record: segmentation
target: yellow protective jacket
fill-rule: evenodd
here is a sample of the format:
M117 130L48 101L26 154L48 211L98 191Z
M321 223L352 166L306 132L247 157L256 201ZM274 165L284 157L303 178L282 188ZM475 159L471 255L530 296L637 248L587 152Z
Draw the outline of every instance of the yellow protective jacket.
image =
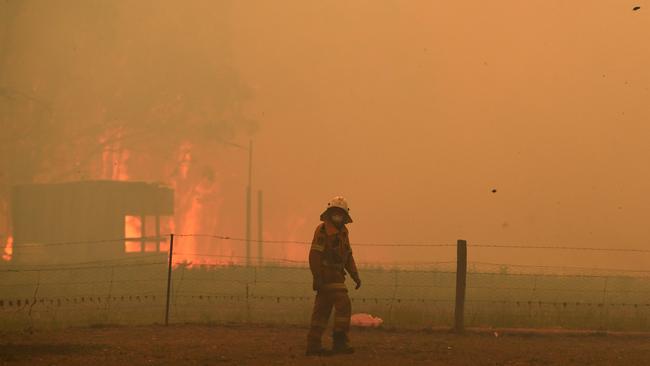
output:
M359 279L358 270L353 255L349 239L349 232L344 225L341 230L327 220L316 228L309 255L309 263L314 281L314 290L346 290L345 283L345 271L354 279Z

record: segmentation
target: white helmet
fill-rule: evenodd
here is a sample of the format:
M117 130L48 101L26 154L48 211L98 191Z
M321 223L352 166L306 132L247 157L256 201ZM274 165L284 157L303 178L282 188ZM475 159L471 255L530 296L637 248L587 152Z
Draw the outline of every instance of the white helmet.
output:
M348 204L344 197L340 196L335 196L328 204L327 208L326 209L321 215L321 219L323 222L329 209L334 208L339 208L344 210L346 214L346 218L345 223L349 223L353 222L352 219L349 214L350 208L349 210Z

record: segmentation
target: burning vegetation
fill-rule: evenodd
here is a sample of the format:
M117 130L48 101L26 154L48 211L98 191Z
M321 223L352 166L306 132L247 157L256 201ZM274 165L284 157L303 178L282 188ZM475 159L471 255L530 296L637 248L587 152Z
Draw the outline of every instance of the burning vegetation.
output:
M154 182L170 187L174 191L173 214L162 222L165 232L214 234L241 232L244 196L245 149L233 142L250 137L258 124L246 113L246 102L252 97L251 90L240 78L230 62L230 47L227 38L227 1L220 5L197 2L179 7L171 3L122 1L107 3L76 1L64 7L27 1L3 3L0 24L0 117L3 131L0 146L0 237L5 261L12 259L11 187L24 184L97 181ZM232 243L192 237L179 243L178 253L205 253L222 256L199 259L191 255L179 255L175 260L196 263L240 262L243 248ZM125 238L140 237L157 224L152 218L126 215L123 220ZM126 241L125 252L149 251L167 244L142 242ZM210 42L189 41L210 38Z

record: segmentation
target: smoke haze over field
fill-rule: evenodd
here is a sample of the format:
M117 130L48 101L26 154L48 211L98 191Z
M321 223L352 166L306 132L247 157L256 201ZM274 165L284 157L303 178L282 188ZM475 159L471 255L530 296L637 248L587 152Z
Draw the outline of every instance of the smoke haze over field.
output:
M618 1L451 2L433 1L189 1L8 1L0 2L0 236L10 233L8 197L12 184L95 179L160 181L176 191L176 231L243 236L248 139L254 139L254 188L265 190L265 239L310 240L319 215L329 197L340 194L348 198L355 223L350 226L352 242L420 242L453 243L460 238L483 244L556 245L650 249L650 173L647 168L650 154L650 5L641 0L639 12ZM643 269L650 264L650 255L470 249L470 261L591 266ZM454 259L453 249L355 248L359 262L433 261ZM268 255L305 260L305 246L269 246ZM215 253L241 255L241 248L215 248L203 242L194 244Z

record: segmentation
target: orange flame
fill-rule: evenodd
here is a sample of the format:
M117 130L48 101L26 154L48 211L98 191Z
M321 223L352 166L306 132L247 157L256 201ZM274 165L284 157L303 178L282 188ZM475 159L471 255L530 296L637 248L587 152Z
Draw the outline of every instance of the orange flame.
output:
M3 253L2 258L5 261L9 261L12 259L13 251L13 236L9 235L7 239L5 245Z
M178 167L179 174L173 182L175 190L177 204L176 223L180 233L189 234L213 233L218 219L217 215L221 202L219 185L211 172L199 174L195 171L192 150L195 146L186 142L181 145L179 150ZM199 265L227 265L241 262L241 258L235 258L229 243L217 242L207 237L180 237L174 251L174 260L175 264L184 263L190 266Z
M136 216L125 216L125 231L124 238L140 238L142 235L142 225L140 217ZM132 252L141 252L141 241L135 241L125 240L125 252L129 253Z
M166 225L174 233L174 226L181 234L212 234L227 235L232 234L228 223L223 223L219 214L224 198L217 172L218 160L201 161L200 166L194 156L208 156L215 152L186 141L177 146L176 158L168 162L162 167L170 173L163 181L174 189L175 201L175 212L173 222ZM107 130L99 140L103 147L101 158L101 170L95 170L102 179L125 181L135 179L150 179L152 157L132 156L131 152L122 142L123 132L121 128ZM192 266L197 265L228 265L244 263L244 244L204 237L177 237L174 248L174 262ZM125 238L140 238L144 232L148 236L152 233L139 216L126 216L124 223ZM125 252L129 253L142 251L142 241L134 240L125 240ZM305 221L297 219L286 228L293 234ZM149 251L157 250L155 242L146 242L144 250ZM158 251L168 251L168 241L160 241ZM285 253L292 258L299 258L301 253Z

